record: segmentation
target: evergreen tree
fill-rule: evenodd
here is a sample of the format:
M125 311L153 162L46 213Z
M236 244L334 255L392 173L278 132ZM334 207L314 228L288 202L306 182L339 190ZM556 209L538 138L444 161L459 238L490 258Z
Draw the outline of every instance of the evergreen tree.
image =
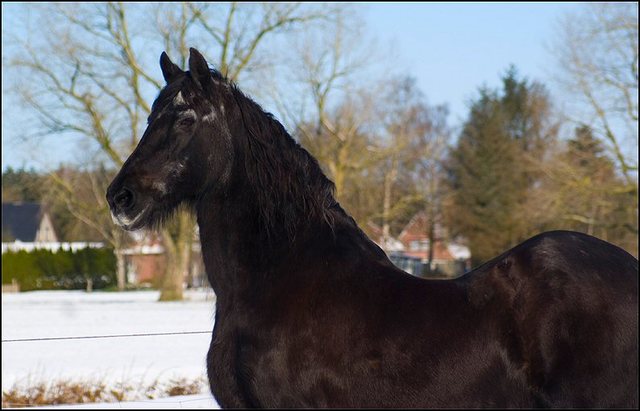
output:
M451 225L453 230L467 238L475 264L495 255L495 251L504 247L509 242L509 231L512 225L512 211L516 206L518 186L512 169L516 159L515 147L506 130L498 96L482 89L480 99L473 104L469 119L464 126L456 148L451 152L449 169L453 191L452 221Z
M448 162L449 181L452 195L448 218L452 231L466 238L471 251L474 265L487 260L539 231L541 225L529 218L531 198L542 177L541 167L548 143L555 139L557 129L550 119L549 100L543 86L538 83L530 83L525 79L519 81L516 69L512 66L502 78L502 90L496 91L481 89L479 98L472 103L468 120L464 124L457 145L452 149Z
M601 141L594 136L592 130L589 126L583 125L575 128L575 138L568 140L568 148L565 156L565 160L573 165L579 170L582 175L589 176L597 176L601 179L611 179L614 175L614 163L605 154L605 150Z
M558 227L584 232L612 242L637 255L637 191L630 189L624 178L616 173L614 161L606 154L606 150L601 140L596 137L590 127L582 125L576 128L574 137L568 141L564 150L557 155L551 181L547 190L553 195L554 211Z
M33 169L28 170L23 168L15 170L9 166L2 174L2 202L41 202L46 185L45 181L46 177L38 173Z

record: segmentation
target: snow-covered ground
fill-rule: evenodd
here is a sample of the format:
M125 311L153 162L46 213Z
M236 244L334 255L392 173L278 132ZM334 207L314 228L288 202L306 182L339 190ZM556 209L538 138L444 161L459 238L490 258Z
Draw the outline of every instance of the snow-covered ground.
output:
M117 292L39 291L2 295L2 390L10 388L13 384L31 381L74 379L100 380L106 382L129 382L136 384L185 377L191 379L206 377L205 361L214 321L215 297L211 291L187 292L185 302L157 302L159 294L155 291ZM197 334L91 339L18 342L3 342L15 339L182 332L209 331L209 333ZM217 406L205 389L204 395L183 397L185 408L197 407L204 402L206 407ZM169 403L177 396L156 401ZM159 402L154 407L163 406Z

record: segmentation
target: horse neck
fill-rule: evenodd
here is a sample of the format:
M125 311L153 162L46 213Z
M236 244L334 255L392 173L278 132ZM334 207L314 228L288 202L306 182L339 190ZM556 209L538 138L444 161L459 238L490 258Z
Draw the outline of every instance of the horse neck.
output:
M204 195L199 201L197 208L203 256L209 279L218 297L234 293L272 281L274 276L296 275L291 273L298 263L290 263L291 258L299 259L307 249L335 242L335 223L346 232L354 232L353 237L369 246L369 241L333 198L333 185L322 172L317 162L289 136L281 125L249 103L242 115L242 109L230 116L229 128L234 138L234 162L228 187L223 193L213 191Z
M294 240L287 240L281 233L262 234L256 231L261 227L256 220L258 213L249 198L228 198L223 201L209 199L205 196L200 202L197 213L203 257L208 278L219 302L237 299L240 295L249 293L253 290L259 289L266 290L273 282L275 277L281 278L293 274L280 268L286 266L290 258L300 254L295 250L300 250L313 237L310 229L304 228L297 232ZM320 235L327 230L319 224L315 234Z
M203 257L208 277L219 301L228 297L236 296L250 288L261 287L260 282L270 282L274 276L289 275L285 272L281 273L276 270L286 264L290 255L297 255L295 250L302 248L310 239L331 231L325 221L306 219L302 216L294 216L302 224L297 224L295 234L292 238L284 227L274 226L270 232L265 232L265 225L260 221L262 217L261 206L256 200L251 189L240 184L232 191L222 196L213 192L203 196L196 207Z

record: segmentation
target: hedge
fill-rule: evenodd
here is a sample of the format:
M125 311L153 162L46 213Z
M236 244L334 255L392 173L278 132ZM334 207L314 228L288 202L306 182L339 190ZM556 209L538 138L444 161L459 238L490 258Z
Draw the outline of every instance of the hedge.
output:
M38 290L71 289L86 289L88 280L92 280L92 288L99 289L111 286L116 284L116 260L112 248L85 248L74 252L61 250L54 252L40 248L30 252L25 251L9 252L2 254L2 284L10 284L14 278L19 283L21 291Z

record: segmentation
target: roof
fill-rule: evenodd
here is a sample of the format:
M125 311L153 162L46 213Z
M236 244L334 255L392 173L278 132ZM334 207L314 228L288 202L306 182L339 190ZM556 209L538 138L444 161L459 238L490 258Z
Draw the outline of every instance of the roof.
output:
M396 253L400 252L403 256L418 259L423 261L427 261L429 257L429 252L430 240L428 234L429 222L427 216L424 212L418 212L413 217L406 225L397 239L390 236L385 242L382 233L382 229L371 221L367 222L366 229L372 239L384 250L388 253ZM448 241L445 235L446 231L440 224L436 223L434 228L435 234L433 253L433 261L446 261L465 260L470 258L470 251L466 246Z
M404 246L401 242L394 238L390 236L385 240L383 234L383 230L377 225L371 221L369 221L365 227L365 231L374 242L379 246L386 252L395 252L404 250Z
M383 231L381 227L369 220L366 225L363 229L366 233L367 234L376 241L382 237L383 233Z
M25 202L23 203L2 203L2 236L9 235L17 240L25 242L31 242L35 241L36 235L40 225L43 214L41 203L31 203Z
M406 245L413 240L419 240L428 238L429 221L425 212L422 211L415 214L409 222L404 228L398 237L401 242ZM434 228L434 233L437 240L440 240L446 237L444 228L437 221Z
M398 238L405 248L405 254L409 256L419 258L424 261L428 259L429 253L430 240L428 235L429 223L427 215L423 212L419 212L412 218L402 231ZM470 258L470 254L469 249L465 246L447 241L446 230L437 221L434 228L434 235L433 260L450 261Z

